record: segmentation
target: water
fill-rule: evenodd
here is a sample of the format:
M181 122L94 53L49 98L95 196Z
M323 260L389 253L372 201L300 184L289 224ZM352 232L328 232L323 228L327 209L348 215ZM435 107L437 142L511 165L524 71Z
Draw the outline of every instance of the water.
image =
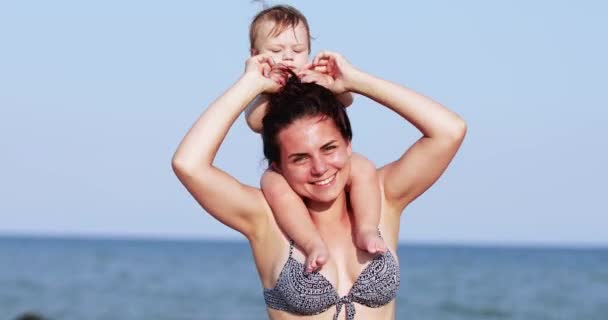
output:
M50 319L123 319L127 320L178 319L267 319L261 288L248 245L242 242L127 240L96 240L41 238L0 238L0 319L14 319L25 312L36 312ZM486 319L608 319L608 249L556 249L413 246L401 245L398 252L401 260L402 285L397 299L397 319L447 320Z

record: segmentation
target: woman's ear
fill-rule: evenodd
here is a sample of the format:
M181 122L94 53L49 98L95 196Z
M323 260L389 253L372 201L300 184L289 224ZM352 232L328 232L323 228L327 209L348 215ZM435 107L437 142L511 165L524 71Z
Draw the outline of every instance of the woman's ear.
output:
M347 146L347 153L349 157L352 156L352 145L351 141L348 141Z

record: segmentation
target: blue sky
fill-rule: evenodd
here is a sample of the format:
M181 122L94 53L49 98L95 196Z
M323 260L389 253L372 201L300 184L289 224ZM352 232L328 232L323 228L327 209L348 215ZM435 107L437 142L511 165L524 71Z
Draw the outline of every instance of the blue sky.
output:
M459 153L441 180L404 212L400 239L404 242L436 242L493 244L608 245L606 192L608 153L608 82L607 5L599 1L518 1L467 1L373 1L287 1L308 16L314 38L313 53L326 49L340 52L359 68L431 96L467 119L469 133ZM7 1L0 3L0 234L33 234L242 239L239 235L206 215L178 182L170 168L170 158L183 135L208 104L239 78L248 54L248 24L260 6L244 0L209 3L200 1L62 1ZM354 129L354 149L381 165L393 160L418 138L418 132L391 112L360 96L349 110ZM257 185L263 166L260 138L249 131L241 117L231 131L215 163L249 185Z

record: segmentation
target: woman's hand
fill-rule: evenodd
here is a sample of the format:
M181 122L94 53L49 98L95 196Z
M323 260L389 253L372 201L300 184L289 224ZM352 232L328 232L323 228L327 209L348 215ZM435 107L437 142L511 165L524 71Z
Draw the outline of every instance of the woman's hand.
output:
M274 63L273 59L269 56L265 54L258 54L260 55L253 56L246 60L245 75L251 76L256 82L260 84L263 93L273 93L278 91L286 82L286 74L280 66Z
M333 93L337 95L341 92L336 92L334 86L335 81L332 77L327 74L317 71L313 69L312 64L308 64L306 69L302 69L298 71L297 75L301 82L306 83L315 83L324 87L328 89Z
M315 81L329 89L335 94L341 94L348 91L352 91L353 80L356 78L357 69L341 55L337 53L326 51L322 51L314 59L312 63L306 66L302 69L309 70L309 74L304 73L302 79L305 83L305 77L310 77L310 71L314 71L326 77L316 76L316 79L321 79L321 82Z

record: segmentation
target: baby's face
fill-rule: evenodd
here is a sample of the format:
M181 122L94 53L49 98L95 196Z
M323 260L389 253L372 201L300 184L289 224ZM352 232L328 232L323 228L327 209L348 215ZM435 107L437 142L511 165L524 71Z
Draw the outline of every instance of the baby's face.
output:
M280 63L292 68L299 69L307 63L309 54L308 39L308 34L302 23L298 24L294 29L290 27L286 29L277 36L268 36L274 26L274 22L266 21L260 27L255 44L256 48L252 50L252 54L256 55L261 53L270 55L273 59L275 63Z

